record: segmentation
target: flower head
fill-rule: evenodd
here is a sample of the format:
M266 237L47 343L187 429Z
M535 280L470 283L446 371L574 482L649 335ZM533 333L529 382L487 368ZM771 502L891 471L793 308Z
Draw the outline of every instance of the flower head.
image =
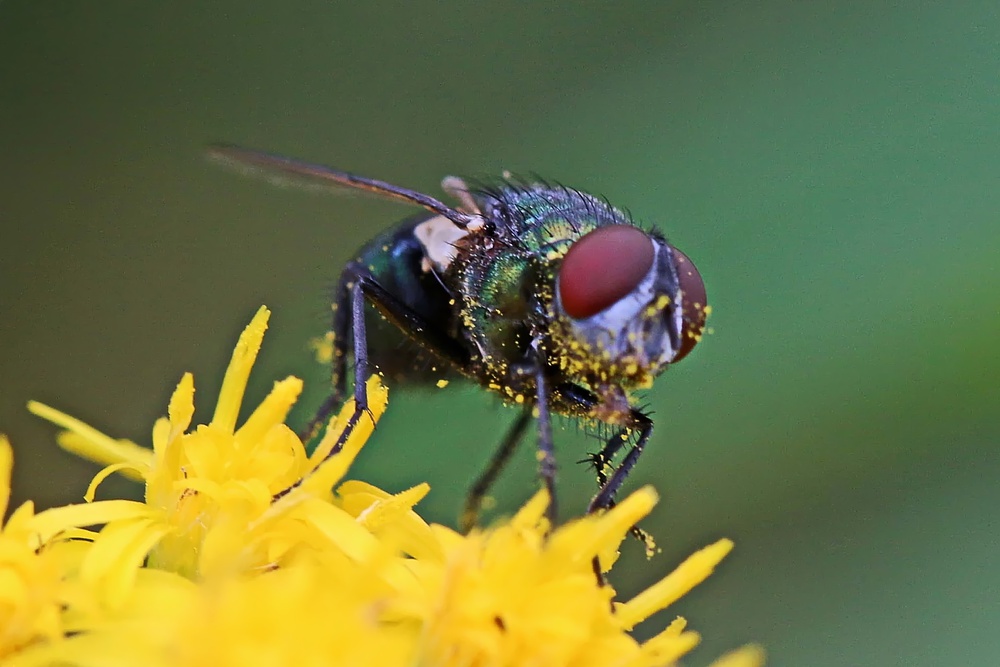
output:
M28 501L13 511L7 522L0 527L0 659L20 649L38 642L55 641L62 638L65 628L62 610L72 597L71 587L63 581L63 573L73 562L73 551L58 543L39 543L34 526L35 516L33 504ZM10 483L13 464L13 451L5 435L0 435L0 521L6 515L11 491Z
M236 423L251 366L259 351L269 312L262 308L237 343L211 423L192 427L194 383L190 374L181 378L164 417L153 428L151 449L104 435L54 409L32 403L31 409L64 427L61 445L107 465L88 488L86 504L56 508L35 516L21 546L27 561L47 553L44 545L72 545L74 558L57 561L51 572L23 584L49 602L31 616L28 604L18 607L36 628L12 648L11 665L143 664L152 666L355 665L485 666L522 665L617 665L624 667L672 664L699 641L680 617L654 638L640 644L629 632L638 623L667 607L707 576L733 545L725 539L696 553L672 573L630 601L614 602L615 590L595 576L594 564L608 571L628 530L657 503L652 488L640 489L610 510L553 528L544 517L548 497L540 492L509 520L465 535L422 520L413 508L428 491L426 484L393 494L361 481L341 481L386 406L386 391L375 377L368 386L372 419L362 419L346 437L344 449L328 457L355 408L350 402L331 424L312 457L283 421L302 388L295 378L283 379L241 426ZM113 471L145 481L145 502L93 499L95 487ZM727 667L759 665L759 652L749 649L725 658ZM59 587L76 592L75 596L59 595ZM97 534L83 527L104 524Z

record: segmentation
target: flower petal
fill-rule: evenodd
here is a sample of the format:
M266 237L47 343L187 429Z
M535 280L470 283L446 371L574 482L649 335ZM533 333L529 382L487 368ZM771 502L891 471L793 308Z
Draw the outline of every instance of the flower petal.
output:
M250 373L260 349L270 314L269 310L262 306L241 334L233 353L221 387L218 401L211 425L229 433L233 432Z
M254 411L236 433L237 437L248 442L259 440L275 425L283 423L291 408L296 402L303 388L303 382L299 378L289 377L281 381L276 382L272 390L264 400Z
M195 408L194 401L195 386L192 374L188 372L183 375L171 396L168 406L168 418L170 426L169 440L186 432L192 420Z
M30 412L57 425L74 434L59 439L60 445L72 452L96 462L104 464L111 464L127 461L148 465L151 461L151 452L130 441L113 439L81 421L49 406L36 401L29 401L27 405Z
M650 667L668 664L674 664L677 660L696 647L700 642L701 637L697 632L686 631L676 635L661 633L641 645L639 654L627 663L628 667Z
M84 583L100 587L102 601L113 609L121 606L130 592L139 568L155 544L170 531L170 527L162 523L145 518L110 523L102 530L81 564L80 579Z
M5 517L11 491L11 477L13 465L13 449L6 435L0 434L0 522Z
M578 563L582 561L589 561L595 556L610 551L614 553L629 529L649 514L658 501L658 496L651 486L646 486L631 494L611 509L599 515L586 517L566 525L552 536L550 548L557 562ZM602 558L602 565L608 565Z
M116 472L122 472L126 470L130 470L142 480L142 470L134 464L130 462L121 462L119 463L105 466L91 481L84 495L85 501L89 503L93 501L96 494L97 487L108 477Z
M143 503L125 500L109 500L83 504L77 504L53 508L43 511L31 518L30 526L39 544L43 544L59 533L67 529L104 524L113 521L133 519L149 516L158 512Z
M733 542L728 539L722 539L691 555L672 572L655 584L637 595L629 601L617 607L618 617L623 627L630 628L673 603L707 578L721 561L733 549Z
M443 559L443 552L430 527L412 508L430 489L429 485L422 484L395 495L389 494L367 483L353 480L343 483L337 490L343 508L382 539L391 541L403 552L415 558L436 561Z
M373 375L366 383L368 398L368 420L363 415L357 422L343 447L342 451L350 449L357 453L374 430L374 423L379 420L387 407L388 391L377 375ZM317 467L329 458L330 454L353 415L356 401L351 397L337 416L328 426L326 432L310 458L310 465Z
M764 649L758 645L750 644L723 655L711 663L710 667L763 667L766 656Z

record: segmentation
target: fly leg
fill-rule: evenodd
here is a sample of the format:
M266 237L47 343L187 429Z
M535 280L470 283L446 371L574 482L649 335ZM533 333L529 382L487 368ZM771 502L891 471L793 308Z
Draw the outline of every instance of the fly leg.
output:
M352 277L345 281L350 294L350 318L353 340L355 410L344 431L331 451L331 455L340 451L348 436L362 414L368 411L367 382L369 375L369 364L365 320L365 301L372 303L386 319L437 357L459 369L464 369L469 363L468 353L460 342L450 337L403 303L381 286L368 270L352 263L344 272ZM334 369L335 394L344 385L343 374L346 367L346 357L341 355L339 364L335 362Z
M539 343L537 339L532 346L533 354L536 395L535 407L537 411L538 427L538 450L539 472L543 484L549 496L549 503L545 513L551 528L555 528L558 512L555 484L557 467L554 450L550 405L551 400L543 355L539 349Z
M630 473L641 455L653 429L653 422L648 416L633 408L629 413L629 423L624 430L616 433L595 458L595 462L601 464L598 473L600 488L588 506L588 514L603 509L608 509L614 505L615 495ZM609 479L603 471L603 468L627 441L627 432L632 429L639 430L639 438Z
M588 507L588 514L602 508L609 509L615 506L615 490L610 491L610 495L602 496L603 492L610 486L608 472L614 458L618 453L629 441L630 430L626 428L617 431L602 448L600 452L591 455L586 459L579 461L581 463L588 462L594 465L598 484L600 490ZM653 544L652 538L648 533L637 526L633 526L629 531L634 537L648 546ZM632 460L628 465L628 470L622 474L621 480L617 482L616 487L620 486L642 452L634 455ZM646 419L651 430L652 425L651 420L640 413L636 413L633 419ZM637 445L644 446L645 438Z
M352 286L357 277L356 267L348 265L342 273L337 287L334 304L331 331L333 335L332 341L331 382L332 390L305 427L299 434L300 441L307 443L316 437L323 426L340 406L346 392L346 381L347 343L351 327L352 297Z
M580 463L590 463L594 467L599 488L603 487L608 481L608 470L611 465L614 458L617 454L628 441L630 432L626 429L620 429L610 438L600 451L589 455L584 459L577 462Z
M629 412L630 420L633 425L615 433L601 451L595 457L595 463L598 467L598 482L601 487L588 506L588 514L604 509L611 509L615 504L615 496L641 455L652 432L653 422L648 416L633 408ZM635 444L609 479L606 474L604 466L609 465L614 456L628 441L628 433L630 428L638 429L639 436ZM648 555L655 551L655 542L651 534L634 524L629 531L638 541L644 544ZM604 582L599 559L594 557L593 568L599 582Z
M597 471L599 490L588 506L588 513L613 507L615 496L641 455L653 429L652 418L635 408L630 408L618 417L614 424L620 427L607 442L600 451L586 459L594 465ZM601 404L600 399L591 391L573 383L561 383L554 388L554 395L562 409L582 415L591 415ZM629 434L634 431L639 431L639 437L620 465L608 476L606 469L618 453L629 441Z
M637 462L652 432L653 422L648 416L633 407L623 416L624 425L619 421L620 426L599 452L585 460L593 463L597 471L599 490L588 505L588 514L614 507L616 494ZM554 395L563 409L581 414L591 414L600 404L600 399L592 392L573 383L562 383L555 387ZM608 476L606 471L614 458L629 441L629 434L634 430L639 430L639 437L620 465ZM649 548L652 544L651 537L637 526L632 526L630 533ZM605 582L599 558L595 556L592 563L594 574L602 586Z
M322 424L326 422L346 393L346 335L349 330L353 340L355 408L344 429L328 456L339 452L363 414L369 412L366 382L369 376L369 365L365 315L366 301L375 306L388 321L443 361L461 370L466 368L469 362L469 355L460 342L440 330L381 286L366 268L352 262L344 270L338 290L338 306L334 313L334 357L331 369L333 392L307 426L306 433L315 436ZM278 493L276 497L281 497L295 486Z
M556 515L556 503L554 483L556 467L553 451L546 378L540 376L544 367L537 344L533 344L523 362L512 365L508 379L509 387L519 395L528 395L529 389L542 397L536 397L539 422L539 450L540 476L550 496L548 517L553 526ZM535 409L533 404L529 403L524 406L520 415L510 426L499 447L495 449L487 466L476 479L467 496L465 506L460 519L460 531L467 533L476 525L484 498L520 444ZM535 382L535 387L531 387L530 382Z
M520 444L531 419L532 413L531 408L525 408L511 425L499 447L495 450L487 466L481 473L469 490L459 523L461 532L468 533L477 523L484 499L500 474Z

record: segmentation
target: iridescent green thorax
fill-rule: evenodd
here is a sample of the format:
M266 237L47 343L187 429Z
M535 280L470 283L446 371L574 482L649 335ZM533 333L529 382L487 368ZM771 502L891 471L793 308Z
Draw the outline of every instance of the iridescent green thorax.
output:
M557 186L539 185L526 187L510 186L473 193L485 219L494 223L494 228L471 234L463 239L456 260L449 268L444 280L464 296L461 306L461 327L479 353L481 377L485 384L518 402L522 393L516 382L511 383L511 366L525 362L532 337L545 333L543 343L552 365L566 369L565 353L577 358L582 351L573 351L571 341L562 339L558 327L552 327L555 286L561 259L574 242L597 227L627 222L626 216L606 203L588 194ZM572 379L587 383L583 376Z
M560 186L542 184L527 187L509 186L479 193L477 197L485 217L502 221L497 227L497 236L510 245L550 261L555 260L565 254L572 242L599 226L623 223L627 218L625 214L592 195Z

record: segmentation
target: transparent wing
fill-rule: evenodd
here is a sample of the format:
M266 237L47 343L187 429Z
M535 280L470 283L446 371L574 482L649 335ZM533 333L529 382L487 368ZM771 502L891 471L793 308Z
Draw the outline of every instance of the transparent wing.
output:
M309 189L332 190L346 189L366 192L385 198L417 205L444 216L464 229L474 217L459 211L428 195L382 181L339 170L323 165L306 162L280 155L245 148L229 144L213 144L208 147L207 155L210 160L246 175L262 178L276 185L302 187Z

